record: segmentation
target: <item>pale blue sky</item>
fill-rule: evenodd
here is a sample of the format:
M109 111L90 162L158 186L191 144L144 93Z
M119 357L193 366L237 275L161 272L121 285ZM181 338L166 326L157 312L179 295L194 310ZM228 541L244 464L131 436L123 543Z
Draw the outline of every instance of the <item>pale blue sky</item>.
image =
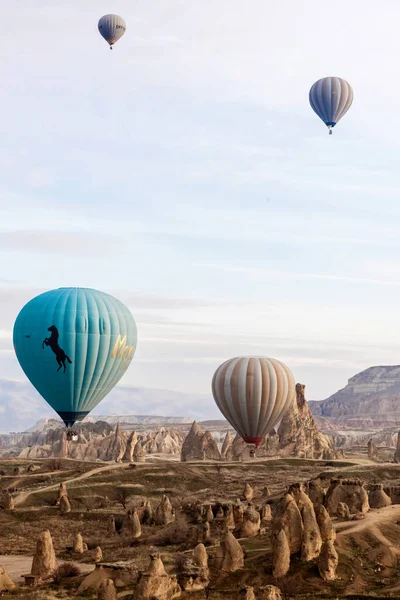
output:
M276 0L170 0L102 1L17 0L2 7L4 26L0 43L0 75L2 83L2 142L0 146L0 300L0 378L24 378L13 354L11 332L14 318L23 304L39 291L68 285L93 287L112 293L128 304L138 324L139 342L134 363L120 384L208 394L213 373L221 361L239 354L262 354L284 360L307 389L309 399L322 399L345 385L349 376L374 364L399 364L398 311L400 300L400 168L400 139L396 113L400 100L398 73L400 5L395 1L336 1L333 19L331 5L320 1ZM328 74L343 77L354 86L354 105L330 136L307 102L311 83ZM127 21L127 32L111 53L97 31L98 18L108 12L120 13Z

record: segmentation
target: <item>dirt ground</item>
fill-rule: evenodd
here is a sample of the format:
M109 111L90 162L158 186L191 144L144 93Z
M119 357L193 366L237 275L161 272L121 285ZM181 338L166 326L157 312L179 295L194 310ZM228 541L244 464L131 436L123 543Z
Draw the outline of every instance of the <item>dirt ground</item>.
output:
M262 488L268 486L272 494L272 504L282 495L290 484L321 476L328 484L330 478L339 475L392 485L400 485L400 465L376 463L356 457L351 460L331 461L317 461L301 459L257 460L241 463L192 462L182 463L157 459L135 465L108 463L82 463L70 460L59 461L58 469L49 469L48 461L0 460L0 492L12 488L15 502L14 510L0 511L0 563L17 584L21 585L21 575L29 573L38 534L47 529L51 532L57 556L60 561L73 561L80 566L82 574L93 569L95 547L101 545L104 562L129 561L139 570L147 568L150 552L156 550L160 552L167 570L174 573L176 555L191 552L188 536L195 525L186 514L180 512L180 506L199 500L204 503L233 502L241 496L246 480L256 491L253 504L263 504ZM400 504L376 511L370 511L361 522L335 522L340 560L337 581L327 584L320 579L315 563L303 564L296 558L292 559L291 569L284 581L276 582L271 573L272 556L269 529L259 536L240 541L245 553L245 567L228 577L213 576L208 596L210 600L238 597L239 590L245 585L278 585L287 598L381 598L400 598ZM121 522L129 507L139 506L142 500L148 499L156 506L165 492L178 512L176 524L165 528L143 527L141 537L136 543L121 535L107 533L110 514ZM13 598L45 600L75 596L79 578L58 585L32 590L21 587L10 594ZM57 491L61 480L66 484L72 508L71 513L62 516L56 503ZM212 562L222 532L221 523L214 521L211 533L215 543L207 549ZM77 532L81 532L89 550L82 555L75 555L71 549ZM132 592L129 588L119 590L119 597L131 598ZM203 593L181 596L197 600L208 597ZM25 469L33 462L37 470L28 474ZM20 472L14 475L17 466Z

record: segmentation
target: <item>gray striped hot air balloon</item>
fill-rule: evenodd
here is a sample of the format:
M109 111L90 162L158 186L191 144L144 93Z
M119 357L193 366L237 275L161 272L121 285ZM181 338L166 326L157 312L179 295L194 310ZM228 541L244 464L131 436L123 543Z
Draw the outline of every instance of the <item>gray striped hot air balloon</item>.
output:
M327 126L329 130L329 134L332 134L332 129L343 116L344 116L351 106L353 101L353 91L349 83L345 80L338 77L325 77L315 82L311 88L309 94L309 99L311 107Z
M98 29L103 38L109 43L111 50L113 45L123 36L126 30L126 24L124 20L121 16L113 14L108 14L102 17L101 17L98 23Z
M215 401L220 411L246 443L253 444L258 447L262 440L274 427L281 419L290 407L295 397L295 380L288 367L276 359L260 357L236 357L226 361L215 372L212 383L212 390Z

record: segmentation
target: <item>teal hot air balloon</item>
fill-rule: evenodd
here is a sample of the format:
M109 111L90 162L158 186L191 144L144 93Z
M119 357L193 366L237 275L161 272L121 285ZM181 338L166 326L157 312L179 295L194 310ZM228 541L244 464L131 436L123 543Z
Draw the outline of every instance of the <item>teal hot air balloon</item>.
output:
M61 288L43 293L29 301L21 310L14 324L13 339L15 351L20 365L35 388L58 414L68 427L81 420L105 397L121 378L131 363L137 345L137 331L135 322L129 310L116 298L100 291L84 288Z

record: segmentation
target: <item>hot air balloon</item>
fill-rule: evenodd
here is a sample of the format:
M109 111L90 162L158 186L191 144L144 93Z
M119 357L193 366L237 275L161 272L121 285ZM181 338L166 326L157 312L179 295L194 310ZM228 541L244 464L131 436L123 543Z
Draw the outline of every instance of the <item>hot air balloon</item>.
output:
M129 310L116 298L100 291L84 288L62 288L42 293L28 302L19 313L14 325L13 336L14 348L21 367L35 388L58 414L69 429L76 421L80 421L105 397L121 378L131 363L137 345L137 331L135 322Z
M272 358L254 357L238 357L227 360L215 372L212 382L212 390L215 401L220 411L246 443L253 444L258 447L262 440L274 427L281 419L290 407L295 397L295 380L290 370L281 362Z
M113 14L107 14L100 18L98 25L98 29L103 38L109 43L111 51L113 45L123 36L126 30L126 24L124 20L121 16Z
M309 92L309 99L311 106L315 112L327 126L329 130L329 134L332 134L332 129L351 107L353 100L353 90L348 82L338 77L325 77L314 83Z

